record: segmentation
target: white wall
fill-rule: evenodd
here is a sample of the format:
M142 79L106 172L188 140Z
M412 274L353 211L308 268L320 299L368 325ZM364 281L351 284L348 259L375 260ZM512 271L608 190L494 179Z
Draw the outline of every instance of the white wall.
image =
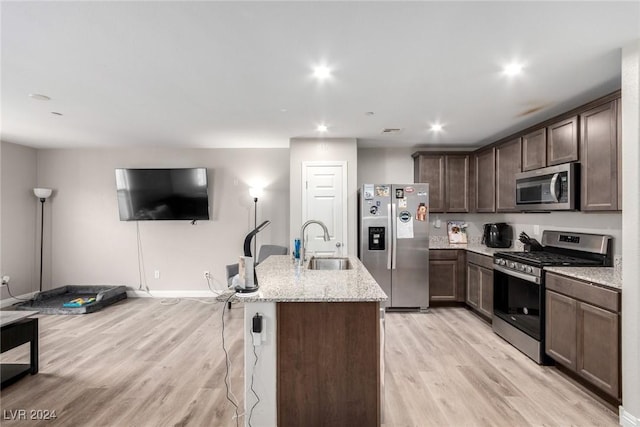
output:
M413 159L411 155L418 150L411 148L359 148L357 152L358 166L358 189L364 184L401 184L414 182L413 165Z
M302 223L302 161L320 161L324 160L335 161L347 161L347 209L348 226L347 253L354 256L357 252L357 176L358 164L356 139L350 138L315 139L299 138L292 138L290 142L290 212L289 247L292 246L293 239L299 236Z
M10 275L10 285L11 294L18 296L38 290L39 272L39 253L36 255L36 238L39 246L39 218L40 203L33 193L33 189L36 185L36 173L37 163L36 150L26 147L5 142L1 142L0 195L1 202L0 209L0 246L2 247L0 265L0 275ZM5 299L9 297L6 287L2 287L0 299ZM49 206L45 205L45 216L47 211Z
M621 413L621 425L640 425L640 335L640 314L638 310L640 306L640 289L638 285L640 274L640 153L639 143L640 139L640 40L637 40L622 49L622 145L623 199L622 227L625 237L622 248L623 253L622 321L622 381L623 409Z
M49 203L50 211L45 223L46 278L43 288L47 289L69 284L123 284L135 288L140 283L137 258L136 222L120 222L117 207L114 169L120 167L204 167L208 169L211 221L198 221L194 226L187 221L139 221L144 264L144 279L151 290L170 291L176 290L204 291L208 288L202 272L209 270L215 279L214 287L221 288L224 282L224 265L236 262L242 251L243 238L253 227L253 202L247 189L257 181L265 185L264 195L258 202L258 221L270 219L272 224L258 235L258 247L263 243L286 245L288 241L289 204L289 149L144 149L62 149L38 151L38 184L54 188L54 194ZM160 270L160 279L154 279L154 270Z

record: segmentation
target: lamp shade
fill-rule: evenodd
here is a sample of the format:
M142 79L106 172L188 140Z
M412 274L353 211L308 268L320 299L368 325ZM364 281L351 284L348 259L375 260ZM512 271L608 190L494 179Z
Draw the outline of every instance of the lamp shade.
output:
M34 188L33 190L35 196L41 199L45 199L51 196L52 192L52 189L46 188Z
M257 187L250 187L249 192L251 197L254 198L258 198L262 197L263 193L263 188Z

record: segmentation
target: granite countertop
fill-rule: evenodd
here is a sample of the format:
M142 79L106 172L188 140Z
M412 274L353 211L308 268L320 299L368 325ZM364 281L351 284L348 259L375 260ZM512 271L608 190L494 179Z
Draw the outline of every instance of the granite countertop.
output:
M349 256L349 260L353 268L349 270L309 270L295 265L290 255L273 255L256 267L256 273L260 286L257 293L245 296L236 296L230 301L259 302L363 302L386 301L387 296L357 257Z
M622 278L621 269L612 267L563 267L556 266L552 267L545 267L544 271L551 272L567 276L589 282L593 284L614 289L615 290L621 291L622 287Z
M472 242L467 244L451 244L445 241L430 241L429 248L432 250L461 249L488 256L493 256L497 252L521 251L522 248L513 247L507 248L490 248L480 243L476 243Z

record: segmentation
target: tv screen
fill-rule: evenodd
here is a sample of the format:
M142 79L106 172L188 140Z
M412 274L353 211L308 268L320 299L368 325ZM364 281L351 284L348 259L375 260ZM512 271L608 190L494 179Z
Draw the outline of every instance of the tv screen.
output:
M154 220L209 220L207 174L206 168L160 169L128 169L120 168L115 170L117 194L120 220L125 221Z

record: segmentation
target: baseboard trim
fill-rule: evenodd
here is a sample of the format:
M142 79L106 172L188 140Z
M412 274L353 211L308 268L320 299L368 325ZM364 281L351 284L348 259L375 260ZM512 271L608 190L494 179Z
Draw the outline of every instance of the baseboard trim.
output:
M128 290L126 295L130 298L151 298L149 297L158 298L215 298L219 295L209 290L151 290L148 292L141 290ZM218 292L222 293L225 291L220 291Z
M640 420L639 418L624 410L622 404L619 408L619 424L624 427L636 427L640 426Z
M0 300L0 308L4 308L9 307L17 303L22 302L24 302L20 300L28 300L38 293L38 291L34 291L29 293L17 296L16 298L12 297L7 298L2 300Z

